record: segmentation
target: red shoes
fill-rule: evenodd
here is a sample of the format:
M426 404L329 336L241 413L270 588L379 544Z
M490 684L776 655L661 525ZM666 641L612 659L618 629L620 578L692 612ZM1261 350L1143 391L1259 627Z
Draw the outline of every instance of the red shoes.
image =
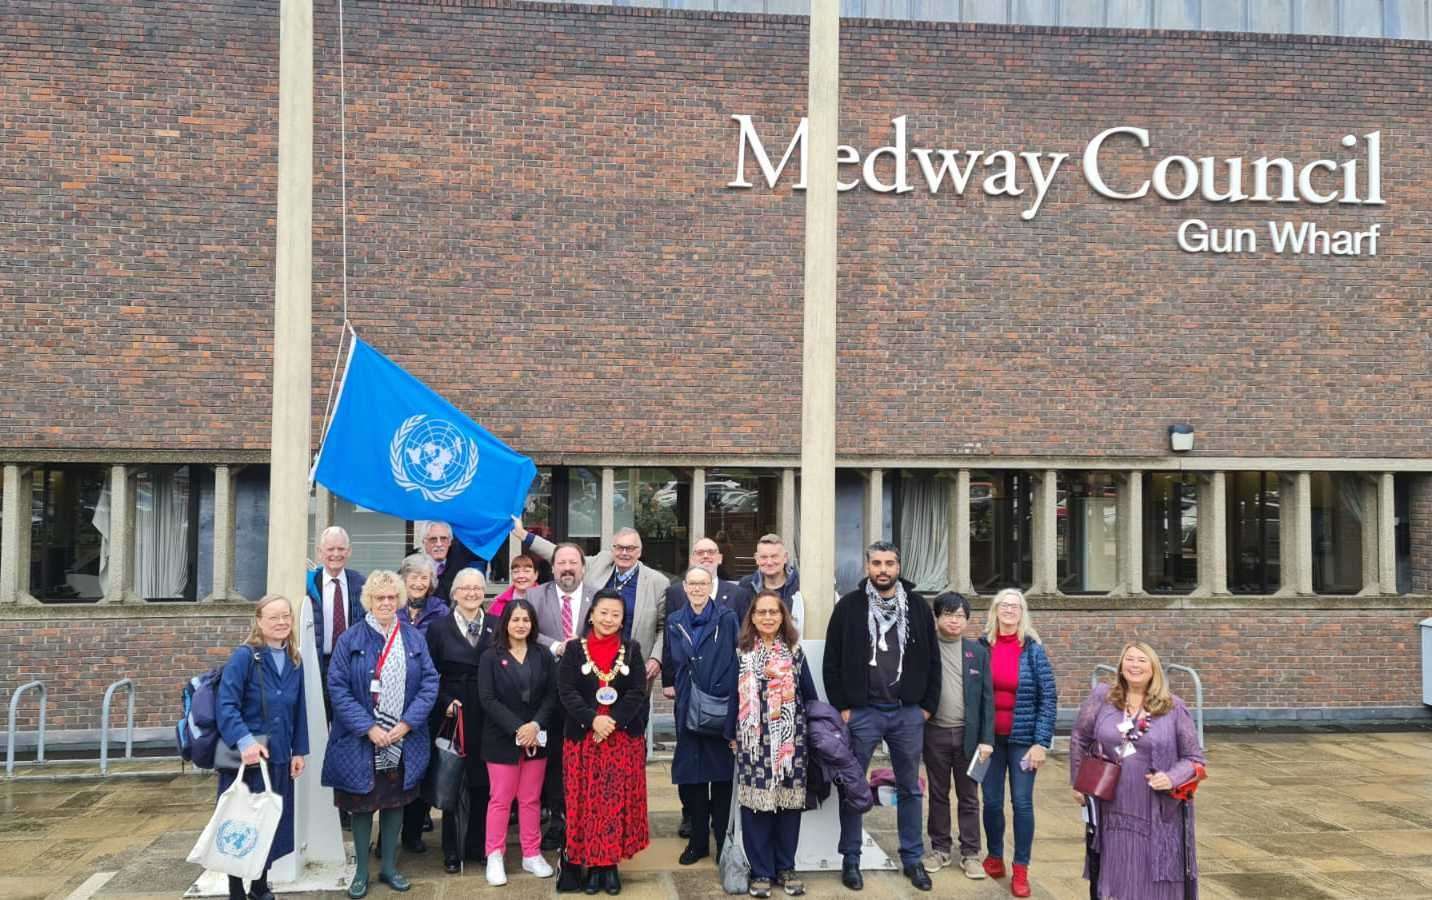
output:
M1014 864L1011 882L1011 894L1016 897L1031 897L1031 890L1028 879L1028 869L1027 865Z
M1005 877L1006 873L1002 858L998 857L988 856L983 860L983 868L987 875L992 878L997 879Z

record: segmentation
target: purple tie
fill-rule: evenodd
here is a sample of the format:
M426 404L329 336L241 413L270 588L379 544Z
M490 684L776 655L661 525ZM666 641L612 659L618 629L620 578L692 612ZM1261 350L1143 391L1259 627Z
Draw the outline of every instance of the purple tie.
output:
M339 638L346 628L346 602L341 582L337 577L332 579L334 589L332 635L332 643L335 648Z

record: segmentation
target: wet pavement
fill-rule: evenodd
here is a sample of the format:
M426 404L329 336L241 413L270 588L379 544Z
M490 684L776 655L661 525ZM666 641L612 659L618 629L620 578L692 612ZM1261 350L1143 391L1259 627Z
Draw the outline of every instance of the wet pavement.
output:
M1210 735L1210 777L1197 796L1203 898L1432 898L1432 731L1370 734ZM136 761L115 763L116 779L87 778L95 766L20 767L17 775L44 774L61 779L0 781L0 898L179 898L200 873L183 860L212 811L213 776L178 773L177 763ZM653 845L623 868L626 898L723 898L713 864L677 865L679 806L665 761L648 767ZM1036 784L1037 832L1031 874L1035 897L1085 900L1089 889L1080 876L1083 854L1082 825L1067 788L1067 759L1058 753ZM414 881L410 899L500 896L514 900L552 896L552 882L521 874L517 847L509 846L507 887L489 888L478 865L459 875L445 875L436 846L424 855L400 858L400 869ZM971 881L952 868L936 874L934 897L1008 897L1008 881ZM864 898L924 897L896 872L867 873ZM896 846L893 811L881 809L866 817L867 829L892 856ZM811 873L805 877L810 897L850 897L834 873ZM381 900L391 891L375 881L369 896ZM294 898L342 897L342 894L287 894Z

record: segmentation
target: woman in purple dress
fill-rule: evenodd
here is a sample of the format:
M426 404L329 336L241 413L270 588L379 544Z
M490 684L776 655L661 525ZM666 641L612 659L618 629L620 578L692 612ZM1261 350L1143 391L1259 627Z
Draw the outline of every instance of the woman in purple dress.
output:
M1205 761L1194 722L1182 700L1169 693L1163 669L1155 651L1143 642L1125 644L1119 663L1117 684L1096 686L1081 708L1071 737L1070 770L1072 783L1083 759L1092 752L1122 765L1114 800L1094 800L1097 817L1097 846L1101 858L1096 895L1104 900L1181 900L1198 895L1192 808L1188 813L1186 831L1181 803L1168 795L1171 789L1191 780ZM1077 790L1074 795L1081 806L1087 800ZM1185 862L1190 883L1185 892Z

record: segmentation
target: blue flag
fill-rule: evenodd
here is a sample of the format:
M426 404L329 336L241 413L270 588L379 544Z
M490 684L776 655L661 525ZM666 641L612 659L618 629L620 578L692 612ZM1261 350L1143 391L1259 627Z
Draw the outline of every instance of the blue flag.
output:
M537 469L532 461L510 449L428 386L354 336L336 405L315 465L315 479L336 494L356 504L408 520L440 520L450 523L457 537L482 558L491 559L512 529L511 515L520 515Z

